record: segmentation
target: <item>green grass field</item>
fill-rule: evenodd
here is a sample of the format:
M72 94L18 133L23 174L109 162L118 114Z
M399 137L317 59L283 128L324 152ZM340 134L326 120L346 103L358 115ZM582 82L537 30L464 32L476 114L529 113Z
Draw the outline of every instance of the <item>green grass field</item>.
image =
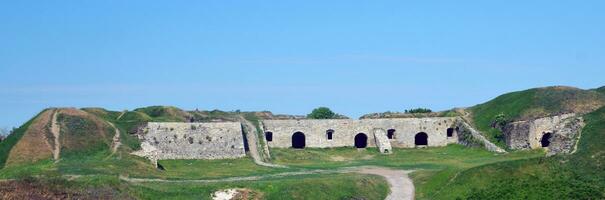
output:
M450 181L456 174L468 169L487 164L505 161L539 157L544 154L539 151L529 151L504 154L495 154L478 148L468 148L458 145L450 145L446 147L419 149L395 149L391 155L383 155L373 148L362 150L351 148L313 149L298 150L290 149L272 149L275 163L288 165L288 168L269 168L256 165L250 158L226 160L166 160L158 162L164 167L165 171L157 170L146 160L120 152L110 156L110 152L98 152L97 154L84 157L65 159L56 164L48 159L26 167L7 168L0 170L0 178L17 178L40 175L47 176L65 175L86 177L81 179L101 185L105 180L124 193L144 199L151 199L155 196L179 199L208 196L213 191L220 188L242 187L261 192L266 199L278 199L282 195L301 197L296 199L339 199L369 194L369 199L383 198L388 192L385 182L382 178L358 174L341 175L337 174L309 175L294 177L268 178L268 180L231 183L209 183L205 184L183 183L128 183L117 179L119 175L134 178L155 178L173 180L214 179L241 176L254 176L317 169L335 169L368 165L389 167L399 169L416 170L411 174L416 186L416 196L420 199L431 196ZM373 190L363 190L364 186L355 184L361 181L370 182L376 186Z
M443 187L447 185L457 174L469 169L479 166L494 163L540 157L544 155L540 150L534 151L522 151L505 154L497 154L478 148L467 148L460 145L450 145L446 147L419 149L394 149L392 155L384 155L379 153L377 149L370 148L365 150L359 150L352 148L314 149L297 150L291 149L271 149L276 163L310 169L329 169L356 166L365 166L367 165L388 167L398 169L415 170L411 175L416 188L416 198L421 199L430 199L435 193L439 193Z
M388 185L382 177L371 175L349 174L333 174L331 175L309 175L280 178L270 180L252 181L246 181L226 183L205 184L191 183L151 183L133 184L128 188L129 192L133 196L143 199L208 199L213 192L221 189L236 188L247 188L258 192L262 199L272 200L291 199L307 199L311 200L322 199L384 199L388 192Z

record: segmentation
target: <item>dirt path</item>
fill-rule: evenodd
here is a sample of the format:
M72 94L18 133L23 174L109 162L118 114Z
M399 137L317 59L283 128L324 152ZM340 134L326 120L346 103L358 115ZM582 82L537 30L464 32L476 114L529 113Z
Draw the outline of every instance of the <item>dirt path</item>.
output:
M414 200L415 189L412 180L407 176L408 171L399 170L395 170L386 168L372 167L368 167L366 168L361 168L357 173L368 174L372 174L382 176L386 179L390 186L391 193L387 196L386 200Z
M258 176L234 177L218 179L208 179L186 180L176 180L156 179L134 178L120 176L121 180L134 183L156 182L169 183L215 183L226 182L249 181L254 181L266 179L283 177L300 175L321 174L352 173L379 175L385 178L389 184L390 188L390 193L385 200L410 200L414 199L415 189L412 181L408 176L409 171L370 166L363 166L361 167L350 167L333 170L314 170L294 172L288 172Z
M240 116L240 122L242 123L243 127L245 130L248 146L250 154L256 164L263 166L270 167L284 168L285 166L275 164L267 163L263 161L259 154L259 143L258 134L255 126L250 122L244 118Z
M354 171L350 170L314 170L295 172L288 172L273 174L258 176L234 177L218 179L206 179L184 180L177 180L155 179L135 178L131 178L120 176L120 179L129 182L139 183L148 182L152 182L175 183L215 183L226 182L247 181L251 181L283 177L300 175L319 174L349 173Z
M120 120L126 112L125 111L121 112L121 113L116 119L116 120Z
M57 109L53 114L51 124L51 132L54 138L53 156L53 160L54 158L55 162L58 162L60 155L60 148L61 150L60 143L60 126L57 121L57 119L59 111Z
M116 153L118 149L121 144L120 139L120 131L113 123L109 122L107 122L115 131L115 133L112 141L112 145L111 150L112 148L112 154Z

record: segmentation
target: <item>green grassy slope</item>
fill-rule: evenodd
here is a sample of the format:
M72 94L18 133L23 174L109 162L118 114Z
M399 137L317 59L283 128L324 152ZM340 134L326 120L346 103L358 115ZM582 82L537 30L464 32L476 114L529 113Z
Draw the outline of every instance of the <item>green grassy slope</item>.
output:
M582 133L577 152L571 155L562 155L545 158L538 158L498 163L479 167L468 170L460 174L447 185L435 194L431 199L450 199L455 196L464 199L605 199L605 107L584 116L587 124Z
M601 87L594 90L603 94L605 94L605 86Z
M134 110L136 112L143 113L149 117L150 117L152 121L171 122L186 122L190 116L188 113L178 108L171 106L148 106L150 107L138 108Z
M21 138L24 134L31 123L42 113L46 111L46 109L39 113L34 117L24 124L17 129L16 129L14 133L9 135L6 139L0 142L0 168L1 170L4 166L8 158L10 152L13 147Z
M491 127L491 125L497 115L504 114L507 120L522 120L559 114L575 112L576 113L586 113L598 109L605 104L605 95L593 90L584 90L568 87L548 87L544 88L537 88L505 94L487 102L470 108L474 125L487 136L489 140L504 148L504 142L499 140L500 130Z
M100 124L95 123L93 116L87 117L62 114L59 114L57 118L58 123L61 125L61 133L60 137L61 147L61 155L64 159L67 156L88 156L97 152L109 149L111 145L111 138L114 132L110 127L100 121L96 121Z

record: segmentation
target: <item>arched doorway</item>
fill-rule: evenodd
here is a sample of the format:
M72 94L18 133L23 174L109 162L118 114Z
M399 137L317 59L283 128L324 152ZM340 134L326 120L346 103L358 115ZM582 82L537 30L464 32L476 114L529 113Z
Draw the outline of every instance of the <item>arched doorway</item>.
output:
M552 136L552 134L550 133L545 133L542 137L540 141L542 147L549 147L550 143L551 143L550 140Z
M395 134L396 130L394 129L391 129L387 130L387 135L388 139L395 139Z
M415 145L428 145L428 135L426 133L422 132L415 134Z
M302 149L305 148L305 137L304 133L300 132L295 132L292 136L292 148L298 149Z
M269 131L267 131L266 133L265 131L265 136L267 141L270 142L272 141L272 137L273 133Z
M366 134L362 133L360 133L355 136L355 147L358 148L366 148L367 146L367 138Z
M447 131L447 137L453 137L454 129L455 128L448 128Z

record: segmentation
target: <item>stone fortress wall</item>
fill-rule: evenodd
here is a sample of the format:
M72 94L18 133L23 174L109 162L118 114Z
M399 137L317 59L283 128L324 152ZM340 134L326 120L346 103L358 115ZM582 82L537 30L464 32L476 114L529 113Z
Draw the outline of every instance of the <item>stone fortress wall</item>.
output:
M304 119L262 120L260 124L265 137L262 137L264 143L273 148L291 148L376 147L383 153L392 153L392 147L401 148L430 147L444 146L454 143L469 145L467 140L480 140L488 150L498 152L505 152L484 138L462 119L457 117L428 117L419 118L362 119L358 120L348 119L330 119L322 120ZM146 157L153 161L165 159L214 159L237 158L246 156L246 139L240 122L188 123L167 122L169 123L150 122L142 130L143 134L138 135L143 149L133 154ZM514 149L524 149L547 148L549 154L568 153L575 149L577 139L584 124L581 118L573 114L569 114L526 121L514 122L507 125L504 129L505 139L509 148ZM472 129L472 134L463 134L468 129ZM552 135L548 138L544 139L547 133ZM544 146L545 140L550 146Z
M319 148L340 147L356 147L356 138L361 134L366 135L368 147L380 147L380 136L385 136L390 146L401 148L413 148L419 146L445 146L448 144L457 142L456 125L456 117L436 117L434 118L409 118L387 119L363 119L359 120L345 119L315 120L310 119L292 120L266 120L262 121L262 126L266 135L267 144L271 147L276 148L285 148L292 147L295 134L304 135L305 147ZM426 144L419 144L416 138L423 134L427 135Z
M175 159L215 159L236 158L245 157L245 152L244 139L241 124L237 122L205 123L179 123L173 122L165 123L149 122L144 130L144 134L139 136L142 141L142 149L134 154L146 157L152 160Z

